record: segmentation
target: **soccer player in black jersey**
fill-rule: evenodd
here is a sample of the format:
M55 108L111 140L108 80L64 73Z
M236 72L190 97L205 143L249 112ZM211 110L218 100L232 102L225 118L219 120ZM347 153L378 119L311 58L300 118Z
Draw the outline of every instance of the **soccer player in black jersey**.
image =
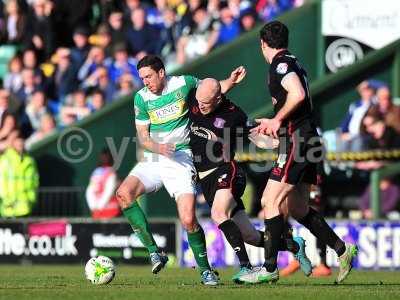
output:
M190 144L194 158L194 164L198 173L199 181L205 198L211 209L211 218L216 222L235 252L239 260L241 269L232 278L234 282L240 283L239 277L251 272L251 265L243 242L262 248L264 244L263 232L257 231L253 226L244 210L244 206L241 198L246 185L245 175L234 159L236 142L247 138L249 131L247 116L240 108L226 98L221 92L221 86L217 80L209 78L201 81L196 91L195 98L191 97L188 102L190 125ZM297 237L293 238L286 228L279 239L280 243L279 250L290 250L300 263L304 272L309 275L312 269L311 263L305 254L304 239Z
M357 255L357 246L344 243L334 232L319 213L308 206L311 184L317 184L317 165L322 161L322 148L312 115L312 104L309 91L306 71L302 68L295 56L288 51L288 29L284 24L278 21L271 21L260 30L261 48L264 57L270 65L268 85L271 94L275 112L275 116L271 119L258 119L259 125L251 131L279 138L279 154L271 173L262 197L261 202L264 212L266 229L265 236L265 262L263 267L241 277L242 281L255 283L276 281L280 278L277 268L277 256L279 249L279 239L284 229L284 217L279 207L286 202L290 215L307 228L319 239L336 251L339 258L339 272L336 282L342 282L350 272L352 260Z

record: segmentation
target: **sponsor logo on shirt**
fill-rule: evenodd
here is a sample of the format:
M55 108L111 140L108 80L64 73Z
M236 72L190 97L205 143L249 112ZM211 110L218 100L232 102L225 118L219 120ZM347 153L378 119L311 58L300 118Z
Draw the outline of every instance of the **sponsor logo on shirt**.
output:
M200 137L204 138L208 140L217 141L218 139L215 133L208 129L203 127L197 126L193 126L193 124L191 124L190 129L193 134Z
M150 111L149 112L150 119L152 124L159 124L164 123L182 116L184 113L185 105L185 101L181 97L181 99L175 102L157 109Z

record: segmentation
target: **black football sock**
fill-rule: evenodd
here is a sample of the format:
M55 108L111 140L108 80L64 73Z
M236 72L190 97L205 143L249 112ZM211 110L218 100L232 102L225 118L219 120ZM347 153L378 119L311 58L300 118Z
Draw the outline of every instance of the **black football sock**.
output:
M307 215L302 219L298 220L298 222L306 227L316 238L321 240L321 242L329 246L330 248L334 249L338 256L341 256L345 251L345 244L335 233L329 226L321 215L317 211L310 207Z
M299 249L299 245L293 240L292 227L289 222L286 221L284 227L284 231L282 236L284 244L286 245L286 249L284 250L287 250L295 254L297 253Z
M325 243L320 240L322 239L317 239L317 247L320 257L321 261L321 265L322 264L326 266L327 265L326 260L326 254L327 248Z
M286 241L282 238L280 240L279 247L279 251L288 251ZM257 245L257 247L261 247L264 248L264 232L262 231L258 231L260 234L260 239Z
M283 215L278 215L278 216L265 220L264 248L265 250L265 261L264 266L268 272L273 272L277 267L277 257L281 242L281 238L284 230L284 220Z
M248 256L240 230L236 223L230 219L225 221L218 226L219 228L224 234L227 240L230 244L234 250L239 260L241 268L242 267L251 267Z
M264 248L264 232L262 231L258 231L260 235L260 239L257 245L257 247L261 247Z

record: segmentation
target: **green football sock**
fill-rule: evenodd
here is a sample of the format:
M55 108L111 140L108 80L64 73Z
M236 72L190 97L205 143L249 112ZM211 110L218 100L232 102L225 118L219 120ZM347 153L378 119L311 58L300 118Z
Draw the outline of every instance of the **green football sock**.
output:
M135 200L129 208L123 210L123 214L128 220L132 228L135 233L139 238L143 245L148 249L149 253L156 252L159 250L154 239L150 230L149 225L145 216L142 210Z
M188 241L191 248L194 254L195 259L200 271L200 273L204 272L205 270L209 270L211 269L208 261L206 248L206 244L205 237L203 229L199 226L198 230L194 232L188 232Z

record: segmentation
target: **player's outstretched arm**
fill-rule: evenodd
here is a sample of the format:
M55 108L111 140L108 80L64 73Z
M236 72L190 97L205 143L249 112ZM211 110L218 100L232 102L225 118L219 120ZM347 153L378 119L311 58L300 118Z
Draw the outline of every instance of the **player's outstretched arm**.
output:
M239 83L245 78L246 74L246 69L242 66L240 66L232 71L229 78L220 81L221 87L221 92L224 94L228 92L231 89L237 84Z
M149 125L136 125L137 135L138 138L141 145L146 149L154 153L156 153L167 156L171 156L172 154L175 150L175 145L167 143L165 144L158 143L153 140L150 136L149 129Z

